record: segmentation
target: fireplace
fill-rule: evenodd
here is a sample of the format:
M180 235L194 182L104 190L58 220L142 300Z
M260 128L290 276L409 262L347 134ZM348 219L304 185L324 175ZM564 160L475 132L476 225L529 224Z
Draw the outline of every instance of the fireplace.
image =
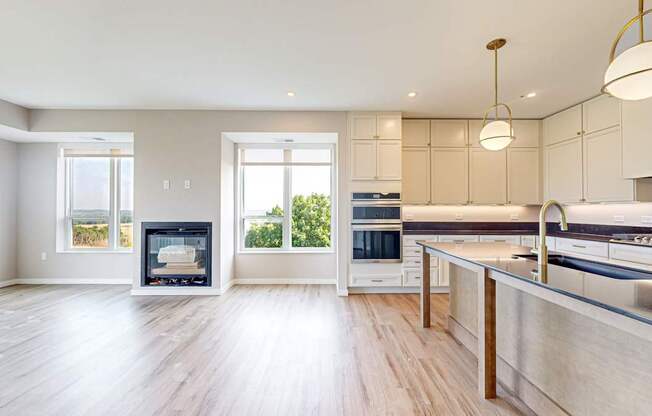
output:
M143 222L141 226L141 285L149 287L162 286L189 286L194 287L211 285L211 242L212 224L208 222Z

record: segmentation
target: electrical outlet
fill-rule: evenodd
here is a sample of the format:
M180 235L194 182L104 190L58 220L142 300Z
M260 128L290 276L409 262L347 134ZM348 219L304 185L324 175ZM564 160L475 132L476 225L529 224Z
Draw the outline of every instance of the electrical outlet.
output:
M409 221L414 219L414 215L412 214L405 214L404 216L404 220Z
M46 261L47 259L47 252L41 252L41 261Z
M463 220L463 218L464 218L462 213L456 213L455 216L455 220L459 220L457 221Z
M641 216L641 223L648 224L652 224L652 216Z
M187 189L191 189L191 181L188 179L187 178L184 182L184 188Z
M519 214L517 213L511 213L510 216L510 220L513 221L518 221L519 219Z
M166 179L167 180L163 180L163 190L169 190L170 188L170 181Z
M625 221L625 216L623 215L614 215L613 217L613 221L616 223L624 223Z

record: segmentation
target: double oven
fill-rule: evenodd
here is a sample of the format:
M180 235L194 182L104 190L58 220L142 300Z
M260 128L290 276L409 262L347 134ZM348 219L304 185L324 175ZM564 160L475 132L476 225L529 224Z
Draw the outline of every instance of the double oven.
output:
M401 198L400 193L352 193L352 263L396 263L401 262L401 243L402 237L401 228Z

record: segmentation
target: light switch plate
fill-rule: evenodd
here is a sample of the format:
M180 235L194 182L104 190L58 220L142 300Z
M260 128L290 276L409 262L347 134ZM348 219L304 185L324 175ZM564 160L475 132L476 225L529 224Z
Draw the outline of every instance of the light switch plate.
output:
M463 218L464 218L462 213L456 213L455 216L455 220L463 220Z
M623 215L614 215L613 217L613 221L616 223L624 223L625 221L625 216Z
M46 261L47 259L47 252L41 252L41 259L42 261Z
M510 216L510 220L513 221L518 221L519 219L519 214L517 213L511 213Z
M641 216L641 223L648 224L652 224L652 216Z
M169 190L170 188L170 181L168 180L163 180L163 190Z
M188 179L187 178L184 182L184 188L187 189L191 189L191 181Z

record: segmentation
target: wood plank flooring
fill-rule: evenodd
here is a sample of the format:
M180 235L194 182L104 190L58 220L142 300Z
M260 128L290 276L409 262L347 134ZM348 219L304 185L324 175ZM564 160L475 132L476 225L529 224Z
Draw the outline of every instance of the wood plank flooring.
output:
M128 286L12 286L0 289L0 415L406 415L522 415L509 399L481 400L477 392L477 359L444 331L448 298L446 294L432 296L432 328L420 328L418 295L353 295L346 298L337 297L333 286L237 286L222 297L130 297Z

